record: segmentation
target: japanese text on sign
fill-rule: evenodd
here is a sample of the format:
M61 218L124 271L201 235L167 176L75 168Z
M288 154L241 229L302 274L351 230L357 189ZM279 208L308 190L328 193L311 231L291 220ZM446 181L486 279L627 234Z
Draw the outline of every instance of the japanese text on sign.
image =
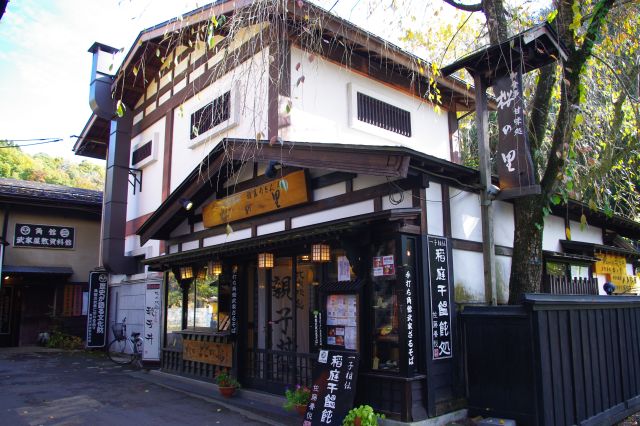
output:
M414 332L414 309L412 293L413 281L413 270L407 267L404 272L405 295L406 299L406 311L407 319L406 317L407 347L408 368L413 371L415 363L416 353L415 355Z
M87 315L87 347L103 347L106 342L106 320L108 297L108 277L106 273L96 272L91 272L89 280L89 307Z
M356 387L359 358L358 353L322 350L319 354L318 361L314 369L314 379L311 391L311 396L303 422L303 426L330 425L341 425L343 419L352 406Z
M497 79L494 85L494 91L496 98L498 114L498 170L501 190L535 186L535 177L533 171L533 164L528 148L522 91L522 73L518 70Z
M148 360L159 360L160 334L161 298L161 285L158 283L148 283L146 287L145 302L144 324L143 341L143 359Z
M231 289L231 300L230 323L230 334L236 334L238 329L238 314L237 310L238 298L238 266L234 265L232 270Z
M68 227L37 224L30 224L16 223L14 237L14 247L45 248L70 249L74 249L75 229L72 227Z
M431 297L431 319L432 355L434 360L448 358L452 358L452 337L451 322L452 314L451 297L450 293L451 291L449 271L448 247L446 238L429 236L428 241Z

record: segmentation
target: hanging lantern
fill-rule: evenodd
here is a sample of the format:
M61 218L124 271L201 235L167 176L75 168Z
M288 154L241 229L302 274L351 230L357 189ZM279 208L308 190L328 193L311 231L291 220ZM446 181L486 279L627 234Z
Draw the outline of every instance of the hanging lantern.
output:
M179 269L180 274L180 278L181 280L192 279L193 277L193 270L192 266L181 266Z
M327 244L320 243L318 244L312 244L312 262L329 262L331 258L330 255L330 246Z
M263 252L265 253L259 253L258 256L258 268L264 269L267 268L273 268L274 266L274 257L273 253Z
M214 277L218 276L223 273L222 272L222 262L219 260L210 260L208 263L207 270L208 274L210 277Z

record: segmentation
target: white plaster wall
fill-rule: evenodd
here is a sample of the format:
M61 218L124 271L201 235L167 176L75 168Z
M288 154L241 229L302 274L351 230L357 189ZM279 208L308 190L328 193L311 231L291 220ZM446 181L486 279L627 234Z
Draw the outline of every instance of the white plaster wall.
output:
M452 252L456 302L461 303L484 303L485 297L482 253L453 249Z
M124 250L125 254L132 253L136 256L144 254L146 258L154 257L159 255L160 240L150 240L145 243L141 248L140 245L140 237L137 235L130 235L125 237L125 248Z
M206 247L240 240L247 239L251 237L251 228L231 232L229 235L223 234L210 237L203 239L203 246Z
M406 191L396 192L387 195L382 197L382 209L385 210L399 208L409 208L413 207L413 195L411 190Z
M359 175L353 179L353 190L355 191L375 186L382 184L387 183L392 179L382 176Z
M122 321L126 316L127 336L134 332L143 332L144 321L145 295L146 283L130 283L122 282L109 288L111 305L109 308L110 313L109 320L109 331L111 337L111 324Z
M174 110L174 120L171 177L171 192L175 189L209 152L225 137L249 138L253 139L259 131L266 135L267 118L268 48L263 50L214 82L196 95L188 99L179 107ZM237 96L233 101L237 101L238 124L210 138L206 138L198 146L191 148L190 133L191 129L190 118L192 113L227 91L237 85Z
M187 220L185 219L170 233L170 237L173 238L180 236L182 236L190 233L190 226Z
M317 189L313 190L313 200L316 201L329 198L346 193L346 186L345 182L338 182L338 183Z
M570 221L571 238L573 241L577 241L597 244L602 245L603 243L602 229L598 227L587 224L582 230L580 222L574 221Z
M496 279L497 297L498 304L505 304L508 302L509 292L509 284L512 259L508 256L495 256ZM479 273L484 275L484 271L482 268Z
M444 220L443 211L442 188L440 184L431 182L428 188L426 188L426 200L421 202L426 202L427 218L427 227L428 233L432 235L443 236L444 234Z
M155 155L156 159L142 167L142 191L136 190L135 196L133 193L133 187L128 184L127 215L127 221L155 211L162 202L162 193L163 159L165 135L165 119L162 118L131 140L131 152L129 156L129 162L135 145L147 143L150 139L154 141L154 151L151 155Z
M373 200L367 200L362 202L352 204L305 215L296 217L292 219L292 228L296 228L325 222L363 214L374 212L374 204Z
M509 247L513 247L514 227L514 213L513 204L501 201L493 201L494 211L494 244Z
M283 231L285 230L285 221L283 220L258 226L257 229L257 234L258 236L265 235L271 233Z
M195 240L196 241L191 241L182 243L182 251L186 251L195 249L199 248L199 241Z
M291 51L291 97L290 126L282 129L282 135L284 139L301 141L338 143L362 145L395 146L401 145L448 160L450 159L447 115L443 112L438 115L431 105L419 99L389 87L317 56L310 63L309 55L294 47ZM412 137L406 137L376 128L373 132L354 129L349 125L348 88L349 83L358 87L365 94L379 99L410 112L411 117ZM301 76L305 77L304 83L296 85Z
M565 234L565 227L563 218L556 216L549 215L544 218L543 244L543 250L559 252L563 251L559 241L566 239Z
M453 238L482 242L482 229L480 205L480 196L477 194L452 188L450 192L451 226Z

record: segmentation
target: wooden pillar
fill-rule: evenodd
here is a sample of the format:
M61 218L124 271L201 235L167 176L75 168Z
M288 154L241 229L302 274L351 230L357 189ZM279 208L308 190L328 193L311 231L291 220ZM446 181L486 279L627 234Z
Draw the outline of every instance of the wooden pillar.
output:
M486 89L486 83L483 77L477 74L474 77L476 108L476 121L478 137L479 160L479 164L481 183L481 215L483 242L483 253L485 296L485 301L491 305L497 305L495 269L495 247L493 227L493 211L492 200L489 198L487 190L491 184L490 149L489 145L488 122L488 113Z

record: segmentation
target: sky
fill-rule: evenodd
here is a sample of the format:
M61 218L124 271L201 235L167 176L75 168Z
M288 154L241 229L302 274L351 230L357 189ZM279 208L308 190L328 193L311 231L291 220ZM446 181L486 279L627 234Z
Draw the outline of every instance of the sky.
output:
M92 55L86 51L96 41L128 51L140 31L208 3L207 1L179 0L11 0L0 22L0 140L28 140L44 138L62 138L61 142L24 147L24 151L31 154L41 151L53 156L61 156L77 162L87 158L74 156L72 149L78 135L91 115L88 99ZM392 29L400 27L399 8L392 7L398 0L373 2L379 6L373 8L367 0L314 0L319 4L365 28L395 42L399 34ZM412 2L412 14L422 23L433 16L433 4L442 7L443 1ZM30 141L19 141L18 145L27 145Z

